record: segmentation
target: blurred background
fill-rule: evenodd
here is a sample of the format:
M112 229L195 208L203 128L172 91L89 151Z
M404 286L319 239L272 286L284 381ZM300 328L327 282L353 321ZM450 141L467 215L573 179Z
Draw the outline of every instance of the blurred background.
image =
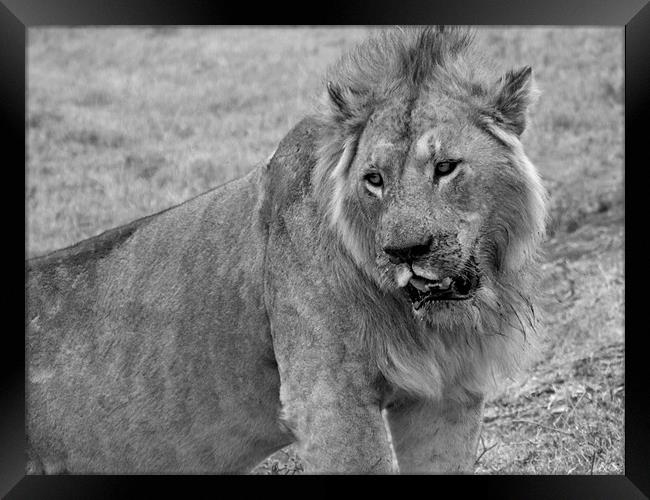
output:
M107 28L32 28L28 29L27 108L28 155L26 200L28 256L40 255L166 208L241 175L263 162L290 128L314 108L324 89L324 71L342 52L370 34L371 28ZM477 458L477 473L623 474L623 458L624 184L624 109L623 28L478 28L477 44L496 64L495 75L521 65L530 65L542 93L522 142L551 195L551 220L544 267L545 353L524 380L513 381L488 402ZM300 459L290 447L260 464L255 473L288 474L301 473Z

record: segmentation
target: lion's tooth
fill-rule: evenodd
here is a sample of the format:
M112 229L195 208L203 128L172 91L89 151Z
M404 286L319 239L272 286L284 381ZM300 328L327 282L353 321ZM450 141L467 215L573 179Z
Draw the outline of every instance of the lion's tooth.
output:
M415 274L423 278L425 278L431 281L437 281L439 278L439 273L432 269L423 267L417 264L413 264L413 270Z
M423 292L427 292L429 287L428 288L428 283L424 280L419 278L413 277L410 279L410 283L417 289Z
M406 266L400 266L395 273L395 279L399 288L401 288L407 285L412 275L411 270Z

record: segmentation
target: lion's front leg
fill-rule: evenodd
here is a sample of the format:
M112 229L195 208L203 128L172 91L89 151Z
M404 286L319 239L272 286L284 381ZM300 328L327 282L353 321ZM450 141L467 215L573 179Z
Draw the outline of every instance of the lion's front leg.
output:
M335 321L321 322L317 316L294 316L281 318L284 328L276 333L274 341L281 383L280 392L282 422L291 430L297 441L299 454L308 473L386 473L396 471L388 434L381 413L381 393L377 386L378 374L355 334L342 334L325 327ZM342 332L345 325L339 325Z
M381 405L384 395L385 383L364 342L360 333L363 326L349 303L339 299L339 295L326 289L319 275L309 279L310 284L321 281L320 286L300 286L301 293L277 293L272 299L274 306L271 318L274 350L280 376L281 421L291 430L298 443L298 452L308 473L388 473L396 471L388 433L381 414Z
M483 397L473 396L465 403L450 401L434 401L403 399L391 405L387 410L387 417L394 447L401 473L473 473L477 446L481 426L483 410Z
M387 433L378 404L365 403L349 395L337 393L330 388L325 389L321 386L307 399L296 405L287 405L284 409L285 421L297 438L299 447L298 451L307 473L343 473L380 474L397 472L394 462Z

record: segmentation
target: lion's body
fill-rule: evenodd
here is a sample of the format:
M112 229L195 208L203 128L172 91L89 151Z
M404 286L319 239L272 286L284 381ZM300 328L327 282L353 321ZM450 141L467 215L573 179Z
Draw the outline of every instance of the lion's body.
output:
M317 471L395 471L394 453L402 471L471 471L480 422L483 396L495 373L509 370L525 349L521 319L530 320L530 300L526 281L534 252L542 209L536 206L535 189L505 177L506 183L530 198L518 202L514 194L507 207L523 207L522 221L531 213L533 228L507 227L510 248L486 232L472 233L479 223L444 221L446 231L457 231L459 248L436 258L450 268L457 259L478 259L483 283L469 303L429 305L417 314L392 280L394 270L374 244L374 238L401 238L412 229L401 212L386 210L369 238L349 212L356 198L342 192L353 184L351 172L370 144L386 143L403 159L427 148L409 146L439 118L396 106L384 113L413 116L408 139L397 124L391 132L377 112L378 127L367 126L351 153L349 138L332 138L337 119L306 118L286 136L269 162L240 179L171 209L29 263L27 424L32 472L233 472L247 470L273 451L297 439L306 465ZM493 225L492 197L456 188L454 213L470 214L465 219ZM518 143L508 131L490 140L468 129L462 134L498 160L510 141L514 152ZM494 256L516 264L515 270L491 270ZM355 211L373 219L370 197ZM334 103L340 107L343 97L333 90ZM383 231L395 219L400 230ZM471 181L471 154L465 174ZM500 224L523 224L506 218ZM428 208L419 211L427 221ZM345 175L347 184L335 184ZM431 218L435 226L442 215Z
M103 243L114 247L101 251L71 249L32 263L29 285L28 388L28 435L34 458L47 470L68 470L76 472L148 472L241 470L253 465L278 446L288 442L276 420L279 409L279 382L262 292L264 251L267 230L259 215L260 171L146 220L125 238Z

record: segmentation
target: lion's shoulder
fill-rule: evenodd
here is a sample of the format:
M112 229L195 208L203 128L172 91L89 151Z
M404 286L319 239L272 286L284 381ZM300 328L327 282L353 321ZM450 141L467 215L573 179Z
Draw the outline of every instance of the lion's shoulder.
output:
M284 137L280 142L270 162L276 162L282 159L292 158L296 160L307 160L315 156L315 148L318 128L320 127L320 123L316 117L306 117L296 124Z
M319 123L317 119L308 116L291 129L281 141L267 166L269 176L271 196L282 204L292 204L303 199L310 187L311 174L317 158L317 142Z

